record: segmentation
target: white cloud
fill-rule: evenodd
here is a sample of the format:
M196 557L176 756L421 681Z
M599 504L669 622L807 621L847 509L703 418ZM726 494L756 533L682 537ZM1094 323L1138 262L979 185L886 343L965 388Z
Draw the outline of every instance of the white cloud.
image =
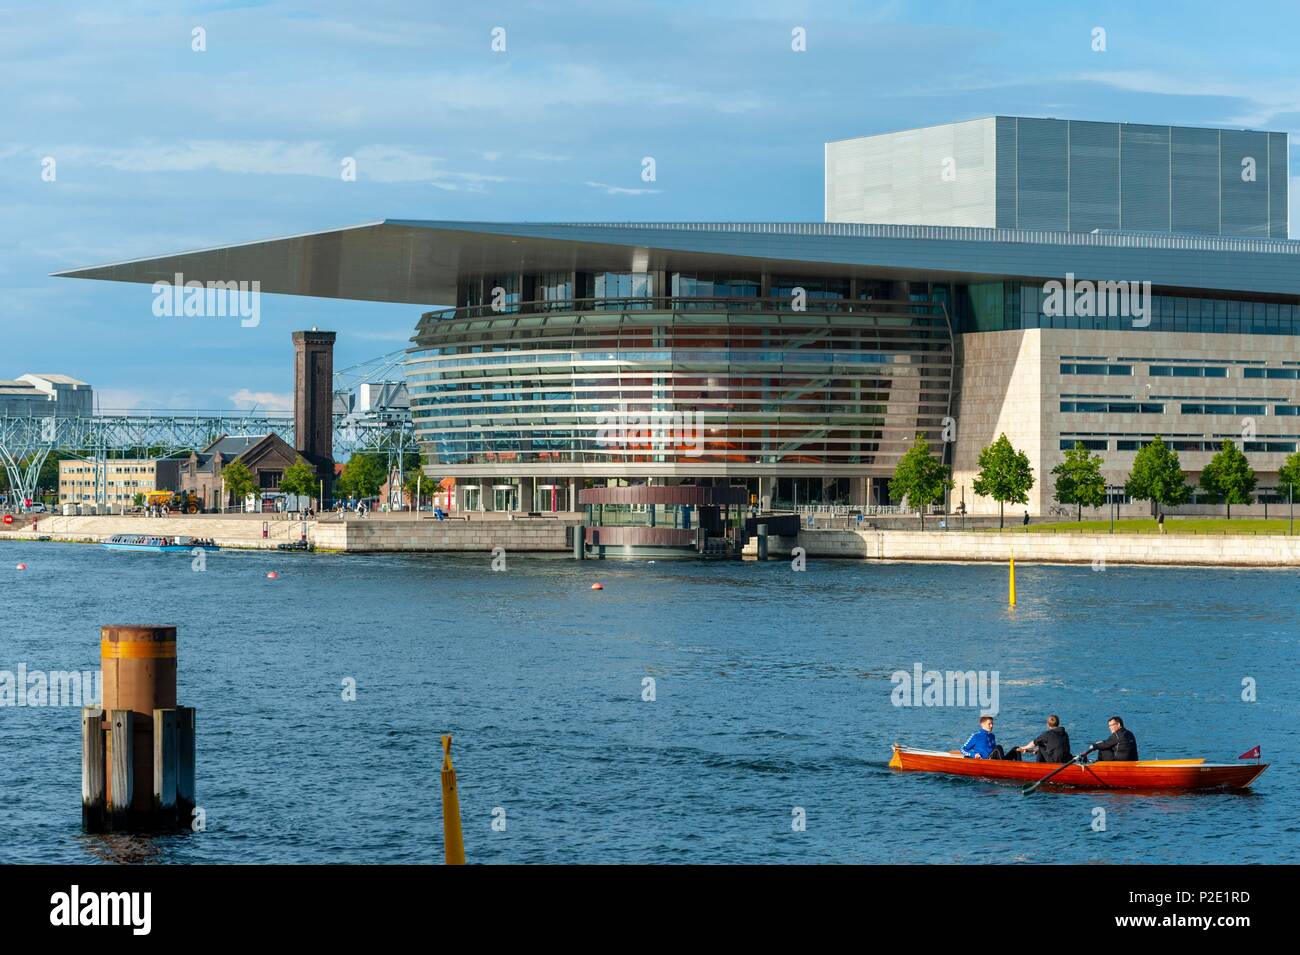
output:
M255 392L247 388L242 388L228 396L236 408L243 410L255 408L262 411L293 411L293 397L291 393Z
M608 195L636 195L653 194L661 192L662 190L651 188L631 188L615 186L600 182L590 181L586 181L585 185L602 191Z

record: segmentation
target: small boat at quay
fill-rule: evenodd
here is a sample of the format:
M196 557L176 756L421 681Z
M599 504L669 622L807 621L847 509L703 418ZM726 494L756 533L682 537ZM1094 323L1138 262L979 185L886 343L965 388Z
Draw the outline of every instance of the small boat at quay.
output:
M161 552L189 552L197 548L207 551L216 551L220 549L211 539L188 537L144 535L132 535L118 534L101 541L103 547L114 550Z
M889 767L899 771L930 772L950 775L1009 781L1032 785L1041 781L1045 786L1099 790L1111 789L1155 791L1245 789L1268 768L1268 764L1256 763L1216 764L1200 759L1184 759L1056 763L966 758L959 753L917 749L895 744Z

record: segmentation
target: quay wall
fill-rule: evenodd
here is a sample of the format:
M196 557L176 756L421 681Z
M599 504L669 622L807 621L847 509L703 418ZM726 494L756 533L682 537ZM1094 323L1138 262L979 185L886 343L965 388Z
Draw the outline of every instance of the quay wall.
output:
M909 561L952 561L1005 562L1012 556L1023 562L1094 564L1098 563L1209 566L1300 566L1300 536L1228 535L1085 534L943 532L873 531L801 529L798 537L769 537L769 555L789 556L794 546L803 547L808 558L840 558ZM756 541L750 539L745 554L756 555Z
M306 522L308 541L321 549L355 553L374 552L489 552L498 545L510 552L568 552L566 527L577 522L559 519L442 521L396 517L340 520L330 515L324 519ZM0 540L45 537L58 541L97 542L117 534L212 538L219 546L274 550L279 543L301 539L303 521L250 515L149 518L138 516L43 516L32 528L30 516L0 530ZM265 522L267 537L262 537Z
M934 531L926 532L803 528L796 537L769 536L769 556L789 556L794 546L802 547L808 557L876 560L1005 562L1013 555L1022 562L1093 564L1099 563L1203 566L1300 567L1300 536L1220 535L1092 534ZM307 523L308 540L320 549L351 553L386 552L489 552L499 546L512 553L570 553L566 531L577 519L463 520L440 521L397 517L340 520L331 516ZM136 516L43 516L33 531L30 518L0 528L0 540L42 537L63 541L96 542L118 533L211 538L224 547L274 549L278 543L300 539L302 521L266 519L267 537L262 538L263 519L258 515L147 518ZM756 557L757 543L751 538L744 553Z

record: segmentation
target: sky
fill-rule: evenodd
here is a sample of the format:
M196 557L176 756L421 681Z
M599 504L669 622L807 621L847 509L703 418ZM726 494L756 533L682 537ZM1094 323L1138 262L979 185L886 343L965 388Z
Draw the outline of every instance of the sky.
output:
M821 221L825 141L997 114L1300 131L1299 4L1172 2L715 2L711 0L512 3L374 0L366 2L135 2L10 4L0 0L0 298L4 337L2 379L28 372L69 374L93 384L100 408L288 409L292 382L291 330L313 326L337 331L336 370L406 347L421 307L264 294L256 328L232 318L156 317L150 286L53 278L53 271L396 218L519 221ZM640 176L647 155L655 160L655 181ZM355 180L341 175L346 157L356 160ZM1297 190L1291 190L1291 220L1300 223ZM1105 50L1093 49L1097 27L1105 30ZM792 49L796 28L806 37L806 50Z

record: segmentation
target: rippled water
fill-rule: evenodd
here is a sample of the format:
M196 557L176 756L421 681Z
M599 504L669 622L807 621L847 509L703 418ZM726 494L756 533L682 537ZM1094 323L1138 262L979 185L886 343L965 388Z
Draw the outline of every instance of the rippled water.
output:
M207 810L207 832L149 839L81 835L78 712L69 708L0 708L0 860L15 862L71 862L129 858L174 862L428 862L441 860L438 735L452 731L470 862L1300 862L1300 799L1297 795L1297 574L1287 571L1017 567L1019 607L1005 608L1005 567L815 561L798 574L786 563L592 562L512 556L504 574L479 557L214 554L203 573L192 573L188 556L115 553L79 544L0 544L0 670L97 668L98 625L113 622L176 623L179 629L180 701L198 707L198 802ZM918 662L927 668L1000 671L999 738L1016 743L1037 734L1045 712L1060 712L1077 746L1105 735L1105 717L1118 711L1137 735L1143 756L1232 758L1258 742L1273 765L1249 794L1133 795L1055 792L1024 798L1014 786L888 771L890 742L950 748L975 724L975 709L893 707L890 674ZM1240 701L1243 676L1258 681L1258 703ZM340 699L344 677L358 681L357 702ZM807 831L792 831L792 808L806 811ZM1093 832L1094 806L1106 809L1106 832ZM656 701L641 700L646 676L655 678ZM490 828L496 807L505 810L506 832Z

